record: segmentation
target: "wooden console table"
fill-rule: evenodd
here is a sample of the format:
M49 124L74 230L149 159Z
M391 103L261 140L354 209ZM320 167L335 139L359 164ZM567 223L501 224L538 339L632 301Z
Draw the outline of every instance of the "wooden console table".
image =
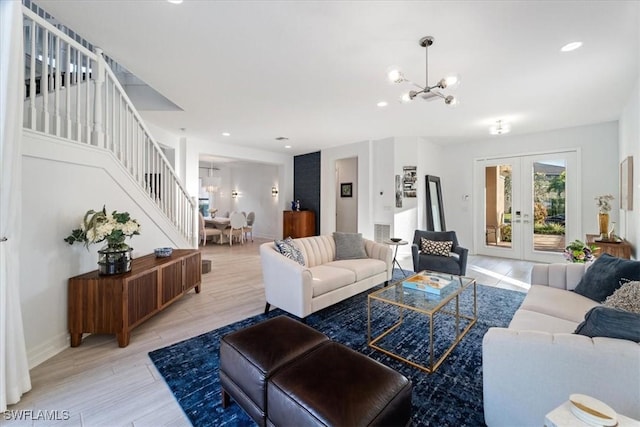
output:
M120 347L126 347L129 343L131 330L181 297L193 288L199 294L202 273L201 255L198 250L181 249L173 251L171 257L159 258L152 254L132 260L132 268L130 272L118 275L102 276L98 274L98 270L71 278L68 282L68 322L72 348L81 344L83 333L102 333L115 334Z
M315 236L315 213L312 211L283 211L283 238L289 237L296 238Z
M593 244L600 248L594 252L596 256L602 253L607 253L613 256L626 259L630 259L631 255L631 246L629 242L625 240L617 243L613 242L596 241L600 236L596 234L587 234L587 244Z

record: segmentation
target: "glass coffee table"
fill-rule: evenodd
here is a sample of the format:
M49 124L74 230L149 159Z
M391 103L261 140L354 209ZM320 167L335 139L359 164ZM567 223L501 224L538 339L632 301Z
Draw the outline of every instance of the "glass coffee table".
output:
M427 271L423 271L369 294L367 301L367 337L369 346L386 354L409 364L428 373L434 372L477 321L477 286L474 278ZM419 275L424 275L440 283L448 284L438 294L408 287L402 284ZM428 322L428 336L427 334L425 320Z

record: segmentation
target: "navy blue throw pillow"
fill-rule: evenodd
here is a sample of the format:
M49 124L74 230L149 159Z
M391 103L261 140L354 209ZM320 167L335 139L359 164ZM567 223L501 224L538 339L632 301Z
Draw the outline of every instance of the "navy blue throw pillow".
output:
M577 328L574 333L591 337L602 337L615 338L629 340L636 342L640 342L640 314L617 309L603 306L598 306L593 308L585 315L585 319Z
M630 281L640 280L640 261L627 260L619 258L603 253L596 260L587 270L576 287L575 292L586 297L598 302L602 302L616 290L625 282Z

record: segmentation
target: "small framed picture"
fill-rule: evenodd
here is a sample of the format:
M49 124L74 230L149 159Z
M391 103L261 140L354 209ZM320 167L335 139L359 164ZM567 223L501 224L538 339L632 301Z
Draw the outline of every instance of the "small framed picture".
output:
M341 197L352 197L353 195L353 187L352 183L341 183L341 191L340 193Z

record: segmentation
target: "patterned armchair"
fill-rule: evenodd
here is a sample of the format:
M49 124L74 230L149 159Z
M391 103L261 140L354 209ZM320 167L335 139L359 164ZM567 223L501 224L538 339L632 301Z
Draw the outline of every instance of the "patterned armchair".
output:
M414 236L412 247L413 267L416 272L424 270L428 270L458 275L465 275L468 253L468 249L459 246L455 231L444 231L440 232L416 230ZM451 242L451 248L448 247L448 242ZM425 239L424 246L422 239Z

